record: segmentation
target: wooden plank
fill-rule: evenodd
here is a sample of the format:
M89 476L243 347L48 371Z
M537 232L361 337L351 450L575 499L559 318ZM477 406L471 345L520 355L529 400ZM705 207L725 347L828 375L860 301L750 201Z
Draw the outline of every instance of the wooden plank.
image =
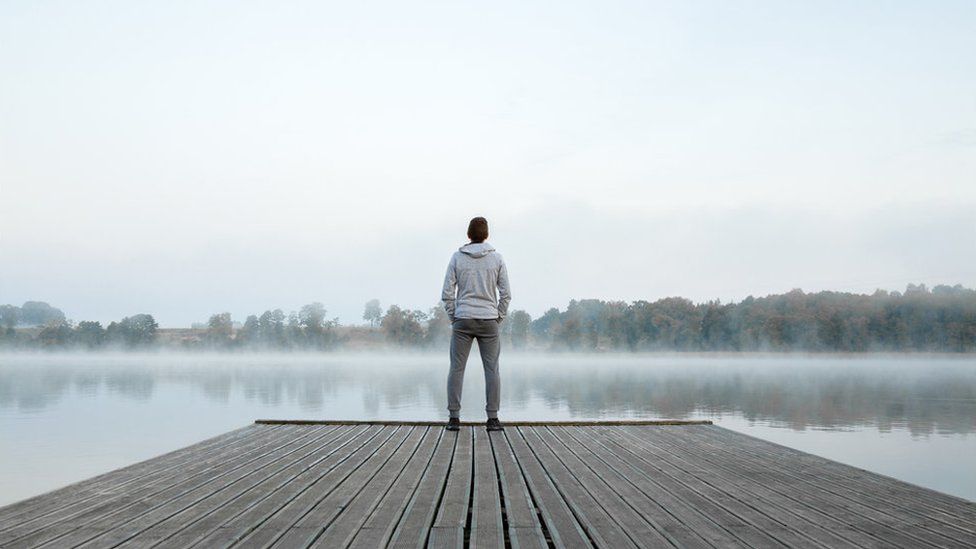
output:
M547 547L545 535L539 518L518 464L503 432L487 432L489 438L501 489L504 504L507 534L512 546L528 549L533 548L543 549Z
M641 425L645 426L658 425L711 425L712 421L706 420L573 420L571 421L520 421L506 422L504 426L598 426ZM254 423L266 425L369 425L396 426L416 426L443 427L448 423L441 421L409 421L387 420L322 420L300 419L258 419ZM459 425L470 427L485 427L485 422L462 421Z
M273 427L258 425L250 425L210 438L183 448L77 482L61 488L8 505L0 508L0 533L12 526L21 524L29 519L36 519L62 507L95 497L107 487L118 488L128 487L149 475L158 475L187 464L195 455L213 452L247 438L256 436Z
M430 466L437 449L445 444L445 430L441 428L431 428L428 432L417 451L411 457L406 466L369 516L348 546L355 549L385 547L393 534L410 502L417 487L421 482Z
M957 499L712 426L569 425L508 427L504 432L488 433L478 424L453 434L425 421L398 426L377 422L343 426L337 422L252 426L160 457L49 494L68 494L64 504L41 497L2 510L9 527L0 531L0 546L96 546L133 547L173 546L314 547L593 547L675 546L702 549L709 547L976 547L976 519L969 518L970 504L952 506Z
M709 467L705 464L698 462L695 466L702 469L683 479L689 483L693 483L701 487L702 491L714 494L720 492L727 494L726 502L730 502L727 506L734 507L734 511L741 516L745 517L771 535L790 545L798 542L790 539L797 537L796 524L771 523L765 519L768 515L760 515L758 510L754 513L750 513L747 508L756 509L743 499L743 494L732 487L728 487L723 491L723 486L714 487L708 482L711 472ZM682 467L673 463L674 459L669 459L668 455L643 438L635 437L628 427L616 428L621 434L629 438L645 452L654 457L655 463L663 464L667 467L675 467L678 471L677 475L681 475ZM882 531L890 538L896 540L895 545L910 547L928 546L917 540L898 533L892 524ZM782 479L773 478L768 470L764 470L763 475L772 483ZM848 521L854 520L849 510L842 515ZM725 496L718 495L714 498L725 498ZM733 502L731 498L735 498L737 502Z
M201 456L201 463L158 484L154 483L130 493L122 492L117 494L105 495L80 506L70 506L45 516L43 524L25 523L23 532L19 527L5 532L1 543L5 544L15 540L19 545L36 546L61 537L74 530L87 527L97 522L124 512L142 511L150 507L148 502L157 498L177 493L186 486L212 481L215 476L266 452L292 437L299 431L294 428L286 429L264 431L261 437L254 439L235 453L215 456Z
M414 455L421 450L424 440L436 439L429 427L410 427L411 431L404 442L396 451L390 459L364 487L362 491L351 500L339 516L315 542L312 547L346 547L389 491L397 478L401 475Z
M582 461L564 444L553 434L552 429L565 429L560 427L554 428L532 428L533 433L544 443L555 458L571 473L578 484L594 502L605 510L606 514L636 545L649 544L659 547L664 547L673 545L669 539L624 501L622 497Z
M335 520L403 444L413 427L390 427L391 432L388 438L363 461L355 465L346 478L339 482L334 490L318 501L312 509L293 525L274 543L273 547L308 547L318 539L332 524Z
M616 427L612 430L618 438L623 435L630 445L636 445L648 458L653 457L655 465L683 485L693 490L712 504L724 510L736 523L743 522L751 525L765 537L772 538L778 542L789 547L820 547L818 543L798 532L791 525L779 521L758 509L734 490L726 490L724 486L717 486L708 482L709 468L700 462L681 465L667 459L666 455L642 438L629 436L631 427Z
M147 541L159 541L166 540L189 527L202 521L206 524L216 522L253 504L267 494L275 486L280 486L282 482L287 482L320 461L323 457L342 435L342 429L349 429L331 426L322 430L318 436L271 466L232 485L161 520L121 545L125 547L132 545L145 545Z
M658 507L658 513L663 512L672 516L673 521L691 530L715 547L742 547L743 543L691 502L686 501L657 480L658 474L649 475L647 469L626 461L602 442L596 439L590 429L574 428L573 433L576 440L589 451L607 464L643 494L647 500Z
M748 445L756 457L763 457L778 463L789 463L791 473L814 478L826 488L835 488L860 500L862 494L868 495L868 501L876 494L879 498L878 503L896 512L903 511L940 523L939 529L959 530L967 537L976 533L976 514L970 514L969 510L976 510L976 504L888 477L795 450L753 437L725 429L716 428L709 430L690 430L689 437L720 447L729 444ZM914 520L903 514L898 516L903 520Z
M314 464L294 477L283 482L254 504L237 509L231 508L222 511L221 515L206 523L194 525L179 533L180 546L199 546L208 547L229 545L238 541L259 527L333 468L342 459L352 453L352 449L357 448L376 435L378 429L365 426L349 426L340 428L335 439L326 447L322 449Z
M669 464L679 470L687 472L718 493L724 494L741 502L749 516L762 517L767 518L755 518L757 524L768 519L777 523L790 532L778 536L781 541L789 545L796 543L795 539L799 536L805 537L806 542L828 547L855 547L859 545L819 525L816 517L809 521L804 519L804 515L798 512L796 502L784 499L779 500L768 497L757 497L751 492L742 488L716 472L712 464L681 448L674 448L674 452L669 452L670 448L664 440L669 430L661 429L651 432L627 428L620 431L630 436L638 437L643 449L654 448L650 453L658 460ZM876 546L876 541L865 538L860 541Z
M868 533L852 528L851 524L836 517L832 509L818 504L806 505L804 494L797 494L794 486L770 482L762 470L740 467L738 463L725 459L717 459L713 452L703 451L690 444L686 433L663 430L650 436L642 435L644 439L652 439L655 444L670 451L676 458L683 459L689 456L705 463L718 482L727 483L733 490L749 499L754 506L761 506L765 513L777 515L781 522L787 521L797 529L805 531L807 536L827 546L888 547L892 544ZM756 482L756 478L762 478L763 482Z
M880 488L886 492L891 501L907 503L911 508L937 509L941 516L971 524L976 520L976 502L911 484L812 454L804 452L729 429L700 427L691 430L690 434L707 438L721 444L731 440L735 443L742 443L746 438L757 442L762 453L774 459L785 459L803 469L815 469L817 474L832 482L836 481L844 485L873 492Z
M556 489L566 502L590 539L598 546L615 548L636 547L634 542L621 527L593 497L580 482L575 473L562 464L540 437L534 428L517 428L532 452L543 466L551 478Z
M348 445L327 460L328 470L318 475L314 482L302 489L300 493L259 525L255 525L249 534L242 538L238 543L241 547L268 547L281 537L322 499L334 491L355 469L376 452L379 447L394 434L396 428L390 427L373 426L368 428L362 436L357 438L357 443Z
M621 471L612 467L578 441L572 434L576 427L559 427L550 429L552 434L579 463L579 467L589 468L588 476L593 476L606 485L632 511L624 511L628 514L634 513L647 525L655 529L655 535L647 537L639 537L640 541L662 544L666 541L660 535L666 536L671 545L682 547L704 549L711 545L691 528L676 519L621 475ZM632 531L639 535L643 525Z
M0 533L16 526L23 526L28 522L42 519L69 506L80 507L103 495L106 490L122 491L132 490L177 472L200 456L219 453L242 445L259 437L274 427L252 425L173 452L100 475L8 506L0 509ZM158 468L156 459L162 459Z
M821 510L830 509L832 513L846 516L848 522L853 522L856 529L887 540L892 543L914 546L922 545L956 547L969 546L976 537L944 526L935 531L929 529L924 518L904 512L872 494L872 489L849 490L832 486L818 475L804 473L782 465L782 459L760 459L762 442L743 438L731 444L737 444L737 451L732 455L722 446L709 446L708 451L722 455L742 466L743 476L752 471L760 471L765 478L774 478L795 497L801 498L811 506ZM797 485L806 485L805 490L796 490ZM686 444L695 444L694 439L690 439ZM847 493L846 497L838 491Z
M505 545L499 489L499 482L488 432L482 428L474 428L474 475L471 517L470 548L503 549Z
M584 530L567 503L559 493L543 465L532 452L518 428L505 429L506 438L521 469L531 496L536 504L552 543L557 547L578 548L593 547Z
M444 492L438 507L438 511L430 534L428 547L438 549L457 548L464 546L464 530L468 519L473 469L472 443L473 429L469 427L461 427L448 475Z
M100 520L67 536L57 543L82 547L102 546L113 546L125 541L157 523L190 506L197 504L214 494L231 488L256 474L262 474L269 468L328 434L323 428L317 428L305 433L298 433L275 448L243 463L206 481L191 487L185 487L172 497L156 498L147 503L148 509L135 508Z
M653 460L646 459L646 452L616 432L618 428L593 428L592 433L595 439L603 443L620 458L629 463L679 497L702 511L711 520L716 523L744 544L756 547L775 547L784 545L762 527L754 523L742 507L730 498L714 493L695 479L690 479L666 464ZM776 526L776 530L782 529Z
M462 432L449 432L444 434L442 442L438 447L421 481L408 504L388 546L395 548L420 547L425 545L439 503L445 488L448 474L456 446L460 438L463 438Z

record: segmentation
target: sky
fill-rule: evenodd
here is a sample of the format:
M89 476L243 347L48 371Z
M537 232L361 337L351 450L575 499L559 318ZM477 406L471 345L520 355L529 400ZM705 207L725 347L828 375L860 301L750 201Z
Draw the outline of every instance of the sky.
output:
M635 300L680 295L695 300L734 300L795 289L868 292L914 284L976 284L976 3L891 1L329 2L314 1L66 2L8 0L0 4L0 303L46 300L75 320L111 320L147 311L165 327L186 326L227 310L238 320L274 307L290 311L317 300L345 324L359 323L367 299L425 311L437 305L445 268L473 215L489 218L492 243L507 260L513 291L512 307L534 315L580 298Z

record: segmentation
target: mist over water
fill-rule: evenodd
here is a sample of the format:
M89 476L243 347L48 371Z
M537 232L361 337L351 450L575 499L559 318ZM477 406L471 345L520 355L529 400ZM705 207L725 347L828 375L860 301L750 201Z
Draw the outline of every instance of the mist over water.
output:
M719 425L915 483L976 500L976 472L963 456L976 455L976 359L969 357L793 356L773 355L561 354L527 355L508 353L502 358L502 420L543 420L636 418L711 419ZM5 443L0 458L0 504L8 503L225 432L261 418L442 420L445 415L446 356L439 354L359 354L156 354L0 355L0 437ZM476 351L468 363L461 418L480 421L484 416L484 382Z

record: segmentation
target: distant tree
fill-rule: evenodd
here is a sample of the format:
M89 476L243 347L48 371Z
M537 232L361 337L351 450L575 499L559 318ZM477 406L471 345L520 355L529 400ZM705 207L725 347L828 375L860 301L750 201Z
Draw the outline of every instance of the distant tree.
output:
M65 321L52 321L45 326L37 336L39 341L43 347L64 347L69 345L73 339L73 331L70 325Z
M525 311L514 311L500 327L503 338L518 349L531 344L540 347L592 350L617 349L642 350L840 351L844 352L883 351L933 351L976 352L976 291L958 285L929 287L911 284L903 292L878 290L871 294L832 292L806 293L798 289L782 294L759 297L749 296L737 303L706 302L697 304L683 298L671 297L652 301L639 300L629 303L588 299L571 301L564 311L552 307L534 321ZM0 307L0 343L6 348L85 346L93 349L106 342L136 349L153 343L157 326L151 315L135 315L110 324L104 331L97 322L80 322L74 329L58 310L42 302L27 302L28 322L48 318L40 330L15 330L24 309L9 305ZM248 317L232 344L250 347L326 349L335 346L337 319L327 320L325 307L313 302L286 316L279 308ZM448 318L439 306L426 313L402 309L394 305L379 320L384 339L397 345L428 346L445 344L450 333ZM205 327L213 340L226 342L233 332L229 315L215 315Z
M427 328L424 337L424 344L431 347L446 345L450 341L451 329L451 325L450 320L444 308L438 305L430 309L427 318Z
M106 338L106 331L98 321L80 321L75 329L74 338L77 344L90 349L94 349L100 347L104 342Z
M146 347L154 342L158 325L153 317L148 314L138 314L130 317L126 317L118 322L111 322L106 331L106 340L131 348Z
M550 308L539 318L531 321L531 331L534 337L540 341L550 341L553 336L558 332L561 319L560 311L556 308Z
M258 317L254 315L249 315L239 331L235 340L240 346L251 347L260 344L260 333Z
M285 327L285 336L286 346L292 348L303 348L308 344L297 312L291 312L288 316L287 323Z
M701 335L703 347L708 350L726 350L734 348L729 308L716 301L707 303L701 322Z
M517 349L521 349L525 347L527 343L532 319L530 315L523 310L515 310L508 315L506 322L510 324L511 330L511 337L513 348Z
M322 349L333 346L335 341L334 329L338 324L338 319L327 320L326 315L327 312L323 304L316 302L303 306L299 313L299 322L304 334L307 345L315 348Z
M419 311L404 310L395 305L391 305L382 319L381 327L387 340L392 343L405 346L417 346L423 342L424 332L421 322L425 319L425 315Z
M206 338L210 346L217 347L228 347L232 342L234 330L232 318L230 312L225 312L212 315L208 320Z
M285 325L284 327L285 315L281 309L278 309L265 311L258 320L258 325L261 343L266 346L275 347L284 347L285 343Z
M564 347L573 350L577 350L580 348L583 331L583 325L582 312L576 305L575 301L572 300L567 310L561 317L557 328L552 331L553 339L560 347Z
M20 308L13 305L6 304L8 305L0 305L0 326L8 329L13 329L20 322Z
M372 299L367 301L364 308L363 319L369 322L371 326L376 326L381 320L383 316L383 312L380 303L379 299Z
M19 316L21 324L34 326L41 325L46 325L59 322L62 322L66 320L64 313L59 309L52 307L47 302L31 301L27 301L21 306Z

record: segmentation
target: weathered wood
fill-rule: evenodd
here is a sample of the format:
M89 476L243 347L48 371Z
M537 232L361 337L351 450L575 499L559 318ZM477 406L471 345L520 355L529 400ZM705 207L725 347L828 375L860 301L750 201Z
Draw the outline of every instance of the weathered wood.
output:
M521 421L505 422L504 425L514 427L527 426L608 426L627 425L648 426L671 425L711 425L712 421L706 420L580 420L578 421ZM407 421L385 420L333 420L273 419L257 419L254 424L265 425L371 425L396 426L446 426L446 421ZM485 422L462 421L460 426L475 427L485 427Z
M653 444L670 451L675 460L687 462L699 459L710 466L706 480L713 483L720 484L737 493L740 497L748 499L751 505L802 532L812 539L827 546L883 547L885 542L869 534L852 528L850 524L838 519L832 511L821 506L806 506L802 497L792 498L787 494L776 491L763 482L756 482L756 478L763 478L763 470L730 468L730 460L716 459L715 453L707 452L698 453L699 449L689 446L670 444L672 437L682 438L682 432L663 432L654 437Z
M210 438L187 447L163 454L159 456L127 466L33 497L0 508L0 533L13 524L22 524L27 515L36 520L61 507L90 499L107 487L115 489L129 489L133 483L145 479L150 475L160 475L181 467L188 463L199 453L216 453L219 449L240 443L242 439L256 438L271 427L256 429L247 426Z
M473 429L469 427L460 427L452 461L447 480L435 520L430 533L428 547L438 549L461 548L464 544L464 532L468 517L472 487L473 458L472 460Z
M521 469L530 493L539 511L551 542L557 547L578 548L593 547L582 526L556 488L544 466L531 451L518 429L508 428L506 432L506 438Z
M385 547L402 517L417 487L428 469L437 448L444 444L444 429L431 429L417 450L411 457L409 461L392 486L383 497L348 546L358 549L380 547Z
M104 502L105 492L127 493L167 480L185 472L188 465L199 465L199 461L193 458L203 455L210 459L230 453L245 451L261 440L272 427L265 427L261 429L232 431L230 438L218 437L205 445L194 445L198 453L177 451L164 455L158 469L154 467L155 459L142 462L26 500L32 504L24 508L19 502L0 509L0 532L5 534L14 526L21 528L35 522L53 523L60 517L71 515L71 510L87 509L96 497L99 503ZM8 541L6 537L0 535L0 544ZM113 481L115 473L119 474L117 483Z
M102 547L106 545L113 546L121 543L135 536L161 521L192 506L201 504L206 499L234 488L256 475L268 474L280 460L286 459L328 434L320 426L306 435L300 434L286 441L275 448L224 473L212 480L183 490L178 494L142 512L126 512L101 521L99 528L103 528L111 522L118 525L108 528L97 536L88 539L78 547ZM73 545L83 538L69 535L63 541Z
M312 509L293 525L274 543L274 547L286 548L299 546L306 547L315 542L330 526L351 501L386 463L406 439L412 427L390 427L391 432L389 437L363 461L357 464L350 462L350 473L336 484L336 488L319 500Z
M481 549L504 549L504 536L501 508L501 500L499 492L499 479L488 433L485 429L474 429L474 474L470 534L470 547Z
M782 545L777 539L746 518L726 508L731 503L730 498L720 498L719 502L713 501L708 495L701 492L701 484L697 479L691 478L656 460L649 460L647 454L638 446L607 428L596 428L593 433L594 437L603 442L620 457L637 468L644 474L651 477L678 497L704 512L709 519L721 525L729 534L747 545L762 547L776 547Z
M301 422L254 425L0 509L0 547L403 547L543 548L548 547L829 547L976 547L976 516L973 503L712 426L605 422L521 423L490 434L479 424L467 424L458 432L447 432L435 422Z
M446 486L449 470L457 444L463 432L451 432L444 435L434 454L422 478L405 509L403 515L392 536L389 546L397 548L420 547L426 544L434 518Z
M727 429L719 428L700 427L688 430L690 435L704 437L721 445L731 444L748 445L760 454L777 460L781 459L807 471L814 471L828 481L861 488L871 493L882 491L895 503L903 501L910 507L917 510L930 509L937 510L943 518L962 519L963 523L970 524L976 517L976 502L899 481L892 482L890 477L868 471L780 445ZM919 500L920 491L928 493L926 498Z
M218 524L252 505L270 493L274 487L280 487L290 482L302 472L310 468L328 454L328 450L336 444L336 440L342 433L341 428L333 426L323 430L319 436L273 465L276 468L259 475L251 475L244 481L217 492L196 504L190 505L139 533L137 538L130 539L128 545L123 543L123 547L137 544L142 545L145 540L159 541L166 540L196 524ZM184 544L189 536L184 536Z
M411 427L410 433L386 463L363 487L361 491L344 508L339 516L314 543L313 547L343 547L347 546L375 509L414 455L421 447L425 438L434 438L429 427Z
M370 427L354 444L349 444L330 458L327 471L320 473L314 481L296 497L265 521L249 535L243 538L239 543L242 547L267 547L286 534L292 526L314 508L317 503L330 494L361 464L375 453L381 445L391 437L396 427Z
M685 478L693 479L698 491L713 501L725 506L729 511L762 528L787 546L814 545L833 547L855 547L853 543L794 515L789 514L786 509L769 501L752 497L750 493L741 489L715 473L711 468L706 469L694 468L685 458L683 453L675 455L667 453L658 440L666 434L662 433L651 442L639 437L635 442L641 450L647 452L656 462L669 468Z
M638 464L631 463L623 459L605 444L594 437L592 431L574 427L571 431L575 439L585 448L607 464L645 496L650 507L649 512L661 517L661 522L677 523L671 528L685 528L689 529L715 547L741 547L742 543L696 506L680 497L658 481L656 474L648 474L648 470ZM671 519L667 519L664 515L670 515Z
M222 474L265 454L282 442L291 439L296 429L288 429L280 432L266 431L239 449L238 454L208 456L199 467L190 468L158 485L152 483L142 489L131 492L109 493L80 505L64 507L44 517L41 526L30 522L24 524L29 527L29 533L21 533L19 527L6 531L0 545L15 541L18 545L35 546L55 540L71 532L81 530L99 532L98 522L118 524L112 518L123 513L144 512L151 507L151 502L165 501L189 487L193 487L213 481ZM5 538L12 535L12 539Z
M591 471L594 476L604 483L616 494L648 525L668 538L671 544L689 548L705 548L710 546L699 534L679 521L658 505L648 498L647 494L643 492L622 475L620 470L616 469L587 448L575 438L572 431L578 428L560 427L549 429L555 436L580 463ZM659 539L656 531L648 540Z
M546 539L539 518L518 464L503 432L489 432L489 436L504 503L507 534L511 545L528 549L547 547Z
M726 429L705 427L701 429L692 429L688 432L690 441L700 441L712 447L725 448L731 440L735 444L749 446L751 457L768 459L778 463L790 463L790 472L803 474L808 478L812 475L826 487L836 487L844 490L867 494L871 498L876 494L883 497L884 504L899 507L954 528L960 528L976 519L976 503L939 492L897 481L885 476L778 445ZM920 492L927 492L927 498L918 498ZM970 528L964 530L973 534L975 529Z
M638 513L600 477L609 472L602 468L599 474L590 469L566 445L561 443L553 434L550 428L532 428L532 430L574 477L579 484L592 499L596 503L605 510L608 516L612 518L635 544L649 543L655 546L671 546L671 541L658 530L653 523L648 521ZM580 505L586 505L586 501L581 501ZM564 427L557 427L554 429L564 429Z
M255 504L236 512L232 509L227 513L230 517L211 524L195 525L186 531L180 533L180 537L187 545L206 547L225 546L236 542L267 523L268 519L274 516L308 489L318 480L330 471L356 448L364 444L378 433L377 429L364 426L341 427L336 436L321 452L312 466L280 485Z
M544 466L556 489L567 503L588 536L597 546L614 548L637 547L634 542L614 519L586 489L578 479L575 472L566 467L542 440L532 427L518 429L532 452L539 461Z
M748 497L754 506L762 508L766 513L783 514L781 521L787 521L794 529L806 531L808 536L819 539L826 545L852 544L859 547L888 547L911 541L902 536L891 536L891 529L883 525L876 525L865 519L852 521L849 510L834 505L831 501L818 498L815 493L808 490L797 490L794 482L771 482L776 474L765 464L761 465L751 464L740 460L741 449L728 454L694 444L685 433L662 433L660 437L655 437L654 443L665 449L670 449L674 455L689 459L700 460L711 467L709 477L714 476L716 482L727 483L743 497ZM840 537L845 541L835 541L833 537Z
M885 492L881 490L870 492L832 481L829 476L794 466L784 466L783 461L763 454L764 441L739 439L739 448L746 450L730 454L727 448L716 445L705 445L704 451L721 456L726 456L730 463L737 463L739 474L750 470L760 472L765 478L776 479L775 486L788 486L795 497L804 498L810 506L836 514L855 516L859 518L854 528L894 543L943 547L964 547L976 545L976 535L960 523L943 523L936 529L929 528L928 523L934 519L924 516L924 506L918 505L912 513L901 508L897 498L884 499ZM694 451L701 444L690 436L682 445L683 451Z

